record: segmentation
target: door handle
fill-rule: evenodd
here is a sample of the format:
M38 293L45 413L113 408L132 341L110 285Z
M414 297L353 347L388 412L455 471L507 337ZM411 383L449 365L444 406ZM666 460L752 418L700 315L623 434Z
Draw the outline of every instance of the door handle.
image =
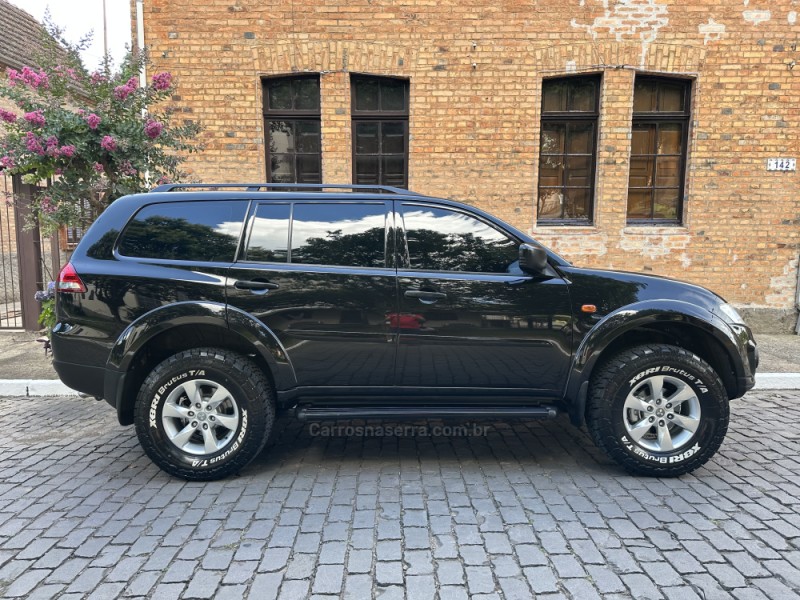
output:
M262 291L272 290L280 288L279 284L258 280L239 280L235 282L234 287L241 290Z
M413 298L417 298L423 301L433 301L443 299L447 297L445 293L431 291L419 290L408 290L404 292L405 297Z

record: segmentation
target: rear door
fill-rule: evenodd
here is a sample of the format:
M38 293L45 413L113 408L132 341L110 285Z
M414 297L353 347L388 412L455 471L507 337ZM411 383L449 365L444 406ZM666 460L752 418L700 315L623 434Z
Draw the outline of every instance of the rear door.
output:
M394 258L387 251L387 240L393 239L391 203L380 200L346 201L327 201L310 198L288 202L254 202L249 220L249 229L243 254L231 269L228 290L228 303L260 319L279 339L294 369L299 386L322 386L371 387L393 385L396 335L390 330L388 316L396 312L396 271L389 261Z
M399 203L398 244L399 249L398 286L400 310L393 320L399 337L396 385L417 387L530 390L532 395L548 396L563 389L571 351L571 315L567 285L562 278L533 277L522 272L518 263L520 241L480 217L455 208L408 201Z

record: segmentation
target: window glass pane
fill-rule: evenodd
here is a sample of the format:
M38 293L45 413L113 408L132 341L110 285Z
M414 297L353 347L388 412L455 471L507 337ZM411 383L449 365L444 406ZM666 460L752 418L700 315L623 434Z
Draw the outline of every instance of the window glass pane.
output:
M655 192L655 201L653 218L658 219L677 219L678 213L679 189L657 189Z
M297 183L322 183L321 172L321 163L319 155L296 155L297 177Z
M660 157L657 159L656 182L656 187L673 187L678 188L680 185L680 157Z
M405 186L405 160L403 156L387 156L383 158L383 177L382 184L391 186L400 187Z
M406 82L402 80L390 79L385 79L381 81L381 109L384 111L405 111L405 96Z
M563 218L574 219L587 219L590 215L589 200L590 202L590 191L585 188L567 188L566 193L567 194Z
M538 219L542 220L547 219L558 219L562 218L562 208L564 198L562 188L544 188L540 187L539 191L537 208L538 214Z
M568 128L567 149L567 154L591 154L594 147L594 123L571 123Z
M429 270L506 273L511 272L519 257L518 243L487 224L465 214L443 209L413 206L404 206L404 221L410 259L411 268Z
M655 125L634 125L632 129L632 146L631 151L632 155L652 154L654 151L654 146L653 141L655 133Z
M293 152L295 144L294 140L293 121L268 121L269 133L270 153L282 153Z
M591 157L587 156L569 156L567 159L567 178L565 184L569 187L591 187Z
M123 232L119 245L120 254L131 257L199 261L230 262L234 259L247 206L247 201L221 201L217 202L177 202L149 205L139 211Z
M275 79L266 81L268 92L268 107L272 110L292 110L292 87L290 79Z
M670 154L674 155L681 154L682 138L682 125L678 123L666 123L660 125L658 133L658 154Z
M543 99L542 112L562 112L567 110L567 88L566 83L562 80L544 80L542 86L542 93Z
M384 204L361 204L331 203L309 204L297 203L294 207L292 230L292 242L291 263L367 267L385 267L385 229L386 209Z
M663 112L682 112L684 109L684 85L671 85L667 83L661 83L660 88L660 94L658 111Z
M566 129L566 125L562 124L542 123L540 150L542 154L562 154L564 151L564 141Z
M297 152L308 153L320 153L320 121L294 121L296 136Z
M257 208L255 213L252 230L246 253L245 260L263 262L286 262L287 257L290 208L290 204L260 204Z
M629 190L627 215L629 219L647 219L651 218L651 204L652 192L649 190Z
M588 80L577 78L569 82L571 89L568 108L569 111L579 111L594 112L596 105L596 93L597 85L595 80Z
M382 152L386 154L403 154L405 151L405 123L401 121L392 121L388 122L382 122Z
M540 158L539 183L540 187L562 186L564 182L563 178L564 170L563 158L559 156L548 156Z
M294 108L297 110L312 110L319 109L320 104L319 97L319 81L315 78L308 78L304 79L297 79L293 81L294 87Z
M369 78L354 78L353 83L355 86L355 108L359 111L376 111L380 109L379 100L379 84L378 80Z
M380 180L379 173L379 158L376 156L359 156L355 157L356 179L356 184L373 185L379 184Z
M378 134L380 126L380 122L355 122L356 148L356 153L360 155L363 154L377 154L379 150Z
M656 110L656 84L654 81L640 80L636 80L634 88L634 101L633 112L651 112Z
M648 187L653 186L655 161L649 157L632 157L630 165L629 187L636 188Z
M290 154L270 154L271 181L275 183L295 183L294 159L294 155Z

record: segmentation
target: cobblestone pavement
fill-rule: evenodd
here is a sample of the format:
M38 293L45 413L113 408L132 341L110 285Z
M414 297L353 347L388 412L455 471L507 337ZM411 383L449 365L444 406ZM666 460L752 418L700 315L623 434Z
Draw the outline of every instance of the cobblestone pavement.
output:
M719 455L707 467L676 481L629 477L596 450L586 436L561 419L551 422L481 422L485 436L312 436L308 426L282 419L274 443L239 477L202 485L170 478L153 466L139 448L132 428L120 428L110 407L89 399L0 398L0 597L116 598L122 596L165 598L302 598L309 595L354 598L499 598L561 597L674 598L798 598L800 584L800 392L762 392L733 403L733 427Z

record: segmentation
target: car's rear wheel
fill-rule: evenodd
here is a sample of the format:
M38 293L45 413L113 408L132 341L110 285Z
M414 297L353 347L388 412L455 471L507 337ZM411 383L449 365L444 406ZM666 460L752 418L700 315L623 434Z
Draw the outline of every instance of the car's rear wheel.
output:
M677 476L693 471L707 462L718 450L726 434L729 417L729 406L727 394L716 372L703 360L687 350L670 345L653 344L635 347L617 354L600 367L592 380L587 412L587 424L595 443L631 473L658 476Z
M187 480L210 480L222 478L239 471L258 455L266 442L274 421L274 403L271 385L261 370L250 360L229 350L210 348L198 348L177 353L156 366L145 380L138 394L135 409L135 424L140 443L150 458L164 471Z

